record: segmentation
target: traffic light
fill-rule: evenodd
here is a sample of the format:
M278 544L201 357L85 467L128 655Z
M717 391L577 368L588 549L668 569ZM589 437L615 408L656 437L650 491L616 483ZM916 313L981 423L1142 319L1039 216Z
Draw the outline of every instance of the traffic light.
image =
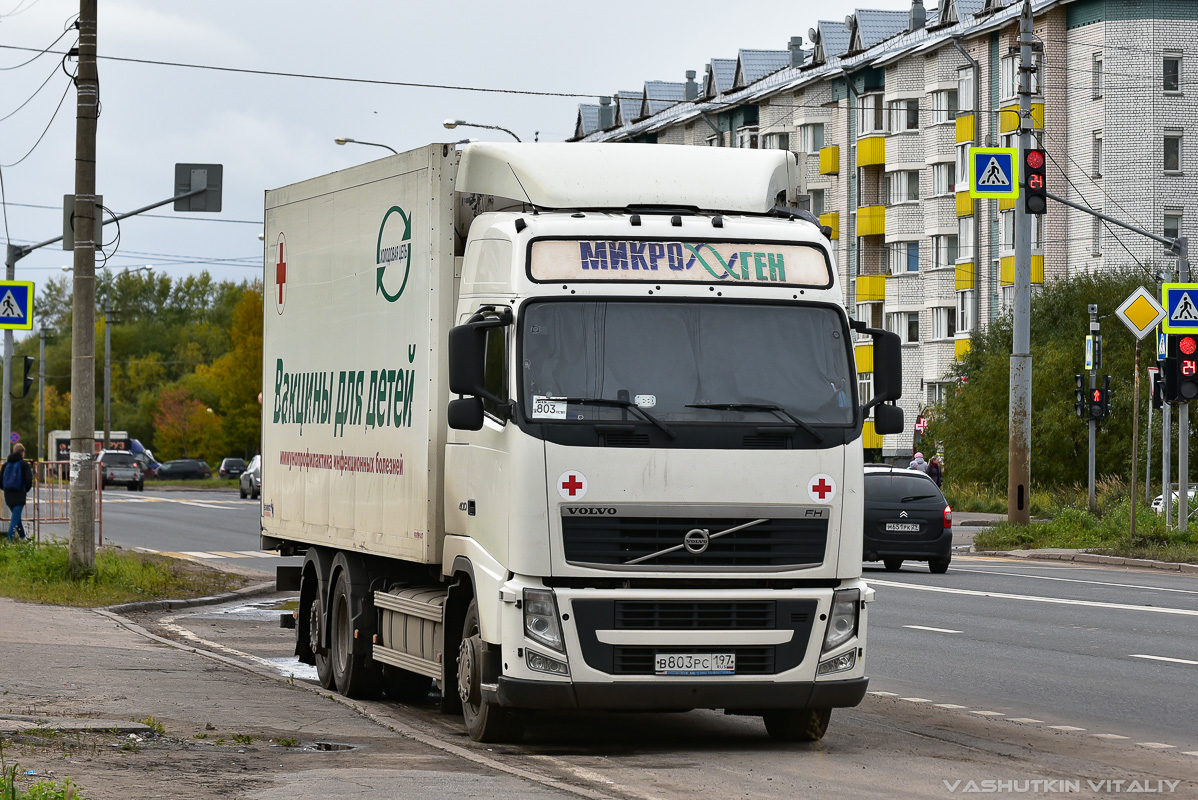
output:
M1100 387L1097 386L1089 391L1089 412L1090 418L1096 421L1100 421L1109 416L1109 400L1111 376L1107 375L1103 377L1103 385Z
M1078 418L1082 419L1086 419L1086 393L1084 385L1084 376L1080 374L1075 374L1075 412Z
M1026 213L1040 215L1046 213L1047 201L1046 170L1046 152L1041 149L1030 149L1025 152L1024 163L1026 182L1024 189L1024 205Z
M1198 397L1198 338L1192 335L1170 336L1170 347L1172 359L1171 376L1173 380L1172 392L1167 392L1167 398L1175 402L1188 402Z
M1163 408L1164 402L1164 390L1165 380L1160 370L1153 370L1151 373L1151 398L1152 408L1159 410Z
M23 399L27 397L33 382L30 372L35 359L31 356L24 356L24 366L23 389L22 393L18 395L14 393L13 396L14 399Z

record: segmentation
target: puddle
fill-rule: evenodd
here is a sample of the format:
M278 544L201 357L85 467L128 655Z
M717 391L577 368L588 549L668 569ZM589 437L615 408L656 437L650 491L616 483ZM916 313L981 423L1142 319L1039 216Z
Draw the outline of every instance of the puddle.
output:
M303 749L323 752L338 751L344 751L356 749L354 745L332 742L316 741L310 746Z
M315 682L319 680L315 666L300 663L295 656L283 658L268 658L262 659L284 676L291 676L298 680L303 680Z

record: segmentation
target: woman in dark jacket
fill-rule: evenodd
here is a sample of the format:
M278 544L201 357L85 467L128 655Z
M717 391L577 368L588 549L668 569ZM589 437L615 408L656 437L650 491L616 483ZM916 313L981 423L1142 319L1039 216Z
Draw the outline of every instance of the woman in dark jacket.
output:
M11 520L6 539L11 543L17 533L22 540L27 539L21 520L28 492L32 489L33 481L32 468L23 458L25 449L23 444L17 443L4 465L4 469L0 473L0 484L3 488L5 505L11 509Z

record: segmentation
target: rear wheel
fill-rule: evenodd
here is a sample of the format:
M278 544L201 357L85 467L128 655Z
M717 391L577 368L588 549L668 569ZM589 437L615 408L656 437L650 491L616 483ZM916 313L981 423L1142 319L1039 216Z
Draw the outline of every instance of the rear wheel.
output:
M352 616L352 599L344 571L337 578L333 594L331 626L329 636L333 676L338 692L350 698L369 698L378 694L380 679L380 670L373 664L368 665L368 655L354 652L354 634Z
M947 557L942 559L938 558L929 559L929 569L932 574L942 574L946 573L950 563L951 557Z
M763 715L763 720L768 733L771 738L778 741L799 742L810 742L819 741L825 734L830 720L831 708L806 708L804 709L787 709L770 712Z
M246 499L248 495L244 485L239 485L239 495L241 499Z
M900 570L904 561L902 558L888 557L884 557L883 560L884 566L886 571L894 572Z
M322 649L320 645L320 633L323 627L322 600L318 597L314 597L309 608L309 647L314 655L314 660L319 682L326 689L335 689L331 659L327 648Z
M476 600L472 598L464 621L458 656L457 684L456 689L461 700L463 716L468 733L475 741L491 743L516 742L523 736L524 720L520 714L488 701L483 697L481 689L482 656L486 645L480 637L479 614Z

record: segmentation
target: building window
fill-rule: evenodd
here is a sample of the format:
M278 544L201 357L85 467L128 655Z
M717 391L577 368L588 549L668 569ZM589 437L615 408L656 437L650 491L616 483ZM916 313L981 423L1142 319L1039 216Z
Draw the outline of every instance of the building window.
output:
M937 124L952 121L955 116L958 105L958 90L940 90L931 93L931 124Z
M957 96L960 112L970 112L974 111L974 70L972 66L958 69L958 81Z
M716 147L722 146L722 134L718 134L707 137L706 142L707 146Z
M957 145L956 150L955 174L958 182L957 191L964 191L969 187L959 185L968 180L969 171L968 167L969 149L973 144L970 142L966 142Z
M889 201L891 205L919 200L919 184L920 180L919 171L912 170L908 171L901 171L888 174L889 181Z
M896 242L889 245L891 274L897 275L919 271L919 242Z
M857 320L864 323L868 326L874 328L881 328L883 324L883 304L880 302L866 302L857 304Z
M1179 210L1165 210L1164 217L1163 236L1175 239L1180 236L1180 232L1182 227L1182 212Z
M1033 251L1041 250L1043 241L1044 215L1029 215L1033 218L1030 226L1031 234L1031 241L1030 246Z
M861 96L858 111L858 135L863 136L885 132L885 117L883 99L881 94Z
M799 126L797 134L797 151L810 154L817 153L824 145L824 123L813 123Z
M1019 78L1020 55L1013 55L1002 58L1000 66L1000 97L1005 100L1017 97L1020 87ZM1032 95L1039 95L1039 68L1031 73L1030 89ZM1038 68L1040 60L1038 53L1033 53L1033 62Z
M1181 133L1176 133L1166 132L1164 136L1163 161L1163 168L1165 172L1181 172L1181 157L1182 137Z
M810 209L811 213L817 216L824 214L825 202L825 189L809 189L810 205Z
M905 100L891 101L888 105L890 116L890 124L889 128L891 132L897 132L919 130L919 99Z
M1013 250L1015 246L1015 227L1014 223L1015 211L1006 211L999 214L1001 237L1001 248L1007 250Z
M1093 132L1092 143L1092 176L1098 178L1102 176L1102 153L1103 135L1101 130Z
M956 190L956 171L955 164L951 162L932 164L932 173L933 185L932 192L933 196L951 195Z
M887 329L899 336L903 343L919 343L919 312L895 312L887 315Z
M1098 98L1102 97L1103 91L1103 54L1097 53L1092 56L1092 98Z
M1093 257L1101 256L1102 252L1101 247L1102 221L1100 218L1092 217L1091 226L1091 253ZM1101 211L1101 208L1097 208L1096 211Z
M932 268L944 268L954 266L957 260L958 252L958 237L954 235L937 235L932 237Z
M975 252L976 219L973 215L958 218L958 260L972 260Z
M737 135L737 148L743 148L754 149L758 148L758 129L755 125L738 128Z
M949 339L954 337L956 333L956 309L952 307L937 307L932 309L932 322L931 339Z
M1004 313L1008 312L1012 310L1015 298L1015 285L1001 287L1000 299L1001 309Z
M764 149L789 150L790 137L789 133L773 133L764 135L763 140Z
M867 404L872 400L873 394L873 372L868 373L859 373L857 377L859 402L863 405Z
M966 290L957 292L956 305L956 312L957 330L961 332L973 331L974 325L974 315L973 310L976 290Z
M1181 88L1181 58L1177 56L1165 56L1163 62L1163 90L1166 92L1179 92Z

